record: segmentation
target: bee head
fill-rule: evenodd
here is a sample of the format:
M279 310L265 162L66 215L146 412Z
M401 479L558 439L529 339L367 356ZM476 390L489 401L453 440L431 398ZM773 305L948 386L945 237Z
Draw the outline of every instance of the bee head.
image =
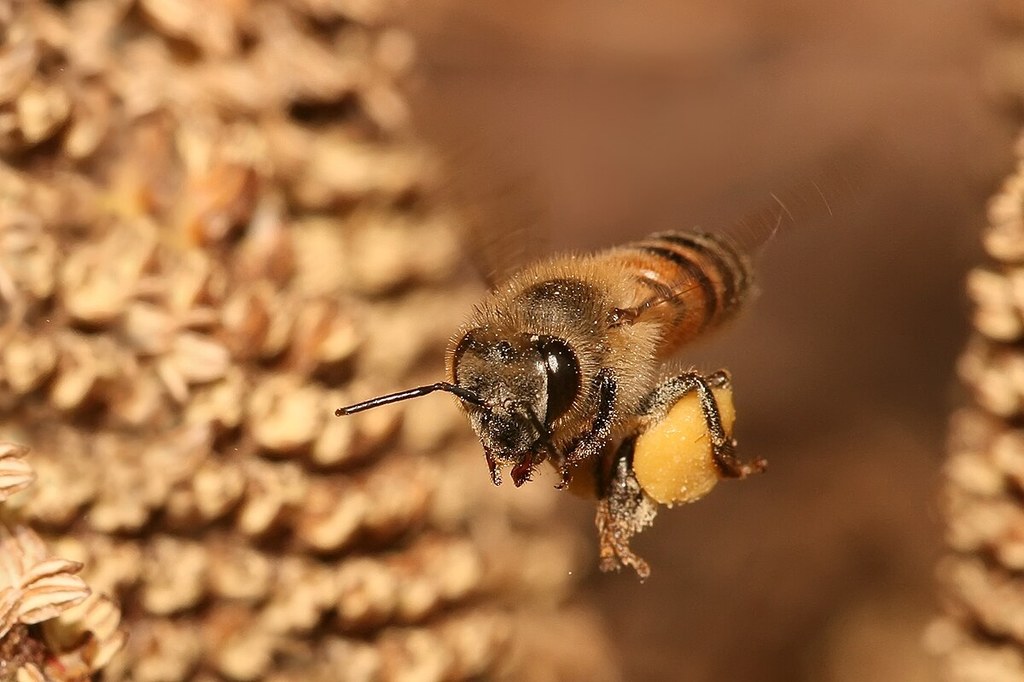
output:
M457 342L451 355L450 369L453 382L440 382L374 398L363 402L337 409L335 414L341 416L439 391L451 392L460 399L483 446L493 482L500 485L500 467L510 465L513 482L518 486L528 480L534 468L547 457L558 454L552 442L552 425L570 409L580 392L581 376L577 357L566 342L557 338L536 334L498 335L484 327L468 330Z
M551 439L552 424L568 410L578 395L581 379L576 356L565 342L557 338L536 334L498 335L486 328L475 328L463 335L456 345L451 358L451 372L454 385L480 399L476 402L463 401L471 423L481 441L495 485L500 483L500 466L511 465L514 484L520 485L528 479L535 465L555 452Z

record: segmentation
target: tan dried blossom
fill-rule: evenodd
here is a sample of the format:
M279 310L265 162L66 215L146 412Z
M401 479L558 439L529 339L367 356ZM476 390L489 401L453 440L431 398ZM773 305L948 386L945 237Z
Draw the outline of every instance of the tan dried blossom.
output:
M65 89L56 83L46 84L32 83L20 94L16 102L16 109L19 131L24 142L28 145L35 145L45 140L55 133L67 120L71 112L71 101Z
M49 385L49 403L58 410L71 411L78 409L93 400L101 401L117 382L133 371L136 359L125 352L110 336L87 336L73 333L56 336L58 359L55 378Z
M301 373L309 375L319 371L328 371L351 359L355 353L361 340L351 317L346 315L337 302L321 299L313 299L301 308L295 321L290 352L293 363Z
M460 251L453 232L443 225L418 223L401 216L390 214L371 214L360 219L351 235L346 263L350 271L351 285L357 289L372 295L382 295L414 281L437 281L446 279L455 267ZM424 245L409 237L413 234L430 234Z
M366 532L373 537L390 537L409 530L422 520L430 507L435 493L435 481L439 473L437 466L428 461L398 462L384 460L375 469L373 474L366 477L361 484L371 503L363 522Z
M1024 261L1024 247L1021 243L1021 234L1024 229L1024 209L1021 204L1024 200L1024 174L1018 172L1012 175L1005 181L1001 192L990 201L988 213L989 223L983 234L983 244L990 255L1000 261L1014 263Z
M243 625L233 630L223 641L217 641L212 663L220 674L231 679L246 680L262 679L272 664L276 651L282 647L281 643L270 633L251 628L247 629Z
M0 502L6 501L10 497L28 487L35 479L35 474L25 458L28 451L28 447L8 442L0 442Z
M19 604L21 595L21 590L16 586L12 585L0 586L0 638L6 635L20 622Z
M339 594L336 612L343 630L350 632L358 632L373 628L385 623L396 608L399 588L394 570L387 564L378 560L367 558L349 560L343 565L336 576L337 588Z
M16 332L8 339L2 353L2 362L3 378L8 388L17 394L23 395L39 388L55 369L57 364L57 351L52 338L45 336L36 338L23 333Z
M14 22L6 29L5 42L0 57L0 105L12 102L31 83L36 71L40 55L36 38L28 22Z
M273 558L244 545L239 544L225 545L210 548L214 558L209 567L209 584L213 593L227 599L254 602L265 598L270 591L276 570Z
M108 238L95 245L75 251L63 262L59 277L64 306L73 318L86 324L101 325L111 323L123 313L136 290L144 271L155 255L156 242L151 230L136 226L114 229Z
M1016 269L998 272L985 268L977 268L968 275L967 288L968 294L975 303L974 326L987 337L999 341L1009 341L1019 337L1024 331L1024 319L1021 315L1024 298L1024 272Z
M333 205L350 203L368 195L382 199L392 198L411 193L422 185L421 155L406 149L383 149L354 140L338 133L310 142L310 154L296 188L297 198L303 205L313 209L326 209ZM384 251L375 252L384 255Z
M171 619L139 618L134 623L130 633L129 646L146 654L137 656L137 660L115 658L104 673L117 679L129 679L140 682L158 682L162 680L185 680L196 679L196 672L207 646L207 640L201 621L184 618Z
M81 510L95 498L100 487L99 472L92 457L92 453L81 439L69 429L62 428L57 430L50 445L39 444L34 451L32 466L40 483L32 488L31 499L25 502L24 514L28 519L54 527L64 527L80 516Z
M336 599L337 591L333 575L339 570L330 564L297 557L288 557L277 564L272 598L261 612L261 625L267 632L299 634L311 632L320 621L323 614L330 610Z
M374 644L356 639L350 639L334 636L326 637L318 652L318 661L304 671L308 679L318 682L357 682L363 680L381 679L382 673L381 652ZM286 682L294 678L287 670L275 675L268 676L268 682Z
M234 256L232 273L236 281L261 281L270 283L277 288L284 288L289 285L295 270L295 253L289 227L284 213L286 209L280 197L276 196L265 196L255 207L246 234L246 238L240 245Z
M323 41L309 40L302 29L302 17L279 4L261 4L257 11L259 20L275 27L275 40L265 42L253 58L260 66L269 82L282 85L287 84L288 91L279 93L279 97L301 100L312 96L319 100L336 101L359 89L365 77L366 67L365 60L355 57L353 49L337 49L332 45Z
M236 517L237 528L244 534L250 536L260 536L289 520L290 516L303 506L310 492L310 479L297 464L291 462L277 463L266 462L254 459L246 461L244 468L246 479L245 497Z
M0 180L0 204L3 208L0 212L0 271L0 300L11 302L23 299L38 301L48 298L55 288L57 264L57 245L52 236L44 232L38 217L27 212L27 208L13 205L8 190Z
M141 572L141 551L138 545L126 539L114 539L102 533L83 533L74 537L64 536L53 543L56 553L83 564L86 568L90 585L94 590L94 594L115 594L138 583Z
M58 659L63 677L71 679L87 679L95 672L107 666L113 657L123 648L128 635L121 627L121 613L117 605L107 597L93 593L81 603L64 612L60 617L46 622L43 626L44 638L50 651L62 652Z
M248 11L251 3L246 0L217 0L213 2L205 2L201 0L142 0L139 4L146 14L159 28L161 32L179 39L191 42L213 56L225 56L237 50L236 22Z
M365 491L355 485L335 484L329 481L317 481L310 488L302 506L302 514L298 521L297 535L299 539L313 549L321 551L334 551L352 545L357 534L363 527L370 503Z
M235 236L247 225L255 210L258 193L258 176L253 168L233 163L216 163L200 175L190 177L190 185L179 208L179 225L183 235L192 242L200 244L209 244L225 242Z
M357 433L356 425L350 420L336 420L327 422L318 436L311 453L311 461L318 466L333 468L341 464L350 464L358 460L355 444ZM340 405L344 403L335 402Z
M177 613L194 607L204 596L206 589L206 577L209 563L207 553L200 544L181 540L168 536L155 537L143 554L141 581L142 586L141 605L149 614L162 615Z
M347 262L347 240L344 233L333 220L315 215L302 220L293 222L291 226L292 241L295 246L294 253L296 261L294 278L292 284L295 291L301 295L312 297L325 296L334 296L347 282L346 272L340 265Z
M211 329L216 327L219 317L216 307L222 303L228 288L227 274L220 265L201 252L191 251L184 254L174 254L174 258L164 249L162 268L147 282L154 293L158 294L167 312L174 321L176 331L191 329Z
M330 410L323 392L313 385L306 384L300 376L292 374L271 375L254 388L248 402L247 421L256 443L267 451L278 454L293 454L307 451L317 437Z
M191 332L183 332L175 335L168 350L157 363L157 373L164 382L170 396L181 404L187 402L192 386L216 381L225 377L230 365L230 355L228 349L216 340L207 336Z
M7 633L14 622L30 625L54 618L73 606L83 601L91 592L84 581L76 575L81 570L81 564L53 557L48 552L42 540L32 531L23 527L16 527L12 532L0 525L0 587L6 591L3 597L6 612L2 618L7 629L0 630L0 637Z
M208 460L192 475L191 481L180 484L170 491L165 508L166 519L169 524L179 528L187 528L198 523L206 524L225 517L238 507L245 491L246 481L243 472L234 462L227 462Z
M287 301L266 282L258 282L253 285L244 285L231 295L223 307L221 324L226 343L236 360L269 359L281 353L290 341L294 312L289 306Z
M208 424L220 433L239 427L243 420L245 411L245 397L248 389L245 374L236 367L230 365L222 378L207 385L195 388L191 393L191 398L187 404L186 421L193 424Z
M111 100L111 94L104 88L85 84L73 95L72 108L68 129L64 134L63 145L66 155L73 159L82 160L93 155L106 138L110 128L113 104Z

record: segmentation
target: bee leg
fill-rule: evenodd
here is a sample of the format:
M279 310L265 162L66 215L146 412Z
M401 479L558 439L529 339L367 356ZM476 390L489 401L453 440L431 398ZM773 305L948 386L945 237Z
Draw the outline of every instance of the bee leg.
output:
M491 451L485 449L485 457L486 461L492 481L495 486L500 486L502 481L500 469Z
M650 568L646 561L634 553L629 546L631 538L653 522L657 509L655 504L643 492L632 470L632 456L635 439L631 438L623 442L616 451L609 471L603 476L599 475L598 488L599 501L595 521L598 530L600 565L602 571L620 570L623 566L631 566L642 580L649 576Z
M717 466L724 476L731 478L744 478L752 474L761 473L767 469L767 460L761 456L748 463L740 462L735 455L737 443L734 438L729 438L722 446L713 448L713 454ZM731 376L727 370L721 369L704 378L708 388L732 388ZM714 403L716 416L718 416L717 403L711 391L705 391ZM708 414L705 408L705 418ZM720 416L718 421L721 426ZM702 398L702 408L704 403Z
M568 461L567 456L561 453L555 453L556 456L552 458L552 463L559 473L560 477L559 483L555 485L555 489L559 490L564 489L571 483L572 477L572 468Z
M597 376L598 408L590 429L576 443L557 465L563 481L558 487L565 487L571 480L573 465L582 461L599 458L609 437L614 419L617 384L612 372L602 369Z
M753 474L762 473L767 469L767 460L762 457L757 458L750 462L742 462L735 456L736 439L730 439L721 447L714 447L712 453L715 459L716 466L725 478L731 478L742 479Z
M643 411L646 416L653 417L655 421L661 420L678 400L692 391L696 391L711 439L713 456L717 467L724 478L743 478L749 475L762 472L766 469L767 463L762 457L748 463L741 462L735 455L736 441L726 435L716 400L712 388L731 388L731 378L726 370L719 370L706 377L696 372L689 372L669 379L658 385L646 399Z
M559 483L554 487L559 490L567 488L572 479L572 468L565 464L564 464L559 467L560 479Z

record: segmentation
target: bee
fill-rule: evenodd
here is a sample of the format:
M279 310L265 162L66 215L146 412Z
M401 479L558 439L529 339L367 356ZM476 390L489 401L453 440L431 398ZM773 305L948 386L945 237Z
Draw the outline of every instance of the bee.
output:
M631 537L651 523L659 505L696 500L722 478L743 478L765 470L765 460L740 461L735 454L736 442L731 433L733 414L731 376L724 370L705 375L696 371L666 372L665 363L685 344L721 326L735 315L752 294L752 252L777 231L783 214L777 216L746 237L697 231L659 232L639 241L585 255L564 255L547 258L515 272L492 289L450 341L446 356L447 380L379 397L338 409L336 415L346 415L439 391L456 395L481 443L492 482L500 486L504 469L517 487L529 481L543 462L550 462L560 477L556 487L588 492L598 499L597 520L602 570L632 566L643 579L650 567L628 547Z

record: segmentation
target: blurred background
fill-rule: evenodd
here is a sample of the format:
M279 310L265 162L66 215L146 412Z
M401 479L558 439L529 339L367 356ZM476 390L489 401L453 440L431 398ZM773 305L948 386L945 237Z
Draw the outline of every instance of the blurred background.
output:
M991 92L991 55L1001 30L978 4L939 0L853 3L761 0L523 1L512 3L433 0L408 18L421 52L411 109L418 128L448 159L453 191L490 210L494 232L522 234L532 249L597 248L670 227L721 228L763 203L769 193L803 189L823 169L846 176L855 191L838 193L831 202L833 216L820 212L774 240L760 261L760 296L738 322L683 357L701 369L730 368L736 382L741 453L769 458L768 474L742 483L725 483L698 505L663 512L635 544L654 569L645 585L629 573L588 576L580 594L601 606L628 680L747 681L933 680L937 672L921 646L921 633L936 609L932 569L942 547L937 495L948 411L959 399L952 369L967 332L963 277L981 257L978 239L986 201L1010 166L1014 126ZM591 504L564 497L559 504L595 549Z

